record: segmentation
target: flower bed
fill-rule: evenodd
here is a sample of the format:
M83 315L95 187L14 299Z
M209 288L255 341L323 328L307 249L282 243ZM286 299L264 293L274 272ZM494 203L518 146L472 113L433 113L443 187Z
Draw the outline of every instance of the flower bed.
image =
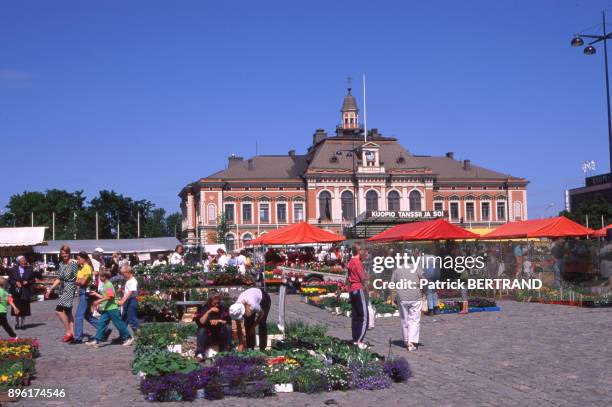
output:
M543 287L538 290L517 290L517 300L524 302L533 302L545 304L565 305L591 308L612 307L612 296L610 292L603 295L596 295L582 291L578 289L567 289L563 291L549 287Z
M22 339L12 339L0 340L0 399L4 398L8 399L7 394L8 388L12 388L22 386L29 386L31 380L35 374L35 362L34 358L39 355L39 342L35 339L26 338Z
M311 305L319 307L335 314L350 317L352 312L352 308L347 293L340 294L339 298L336 294L328 293L328 294L305 296L303 297L305 302ZM399 316L399 311L395 305L384 301L382 299L374 298L370 300L376 312L376 317L379 318Z
M468 312L500 311L502 309L497 306L496 302L492 299L484 298L474 298L468 300ZM445 300L443 301L439 301L437 305L438 311L441 314L459 313L461 311L463 302L460 300Z
M150 328L144 327L144 334L139 333L134 364L134 370L144 367L149 373L141 384L141 392L148 401L189 401L197 398L220 399L226 396L253 397L267 397L279 392L292 391L310 393L337 390L367 389L372 390L388 388L394 382L405 382L410 376L410 369L405 359L384 360L382 356L366 350L361 350L352 344L326 335L326 329L322 326L312 326L300 323L289 323L286 328L286 340L274 342L274 348L264 351L249 351L241 353L219 353L210 366L195 369L189 358L182 359L179 355L169 356L164 350L170 342L177 343L186 338L185 328L178 324L147 324L156 326ZM152 342L153 332L160 336L159 344ZM155 351L163 353L155 356Z

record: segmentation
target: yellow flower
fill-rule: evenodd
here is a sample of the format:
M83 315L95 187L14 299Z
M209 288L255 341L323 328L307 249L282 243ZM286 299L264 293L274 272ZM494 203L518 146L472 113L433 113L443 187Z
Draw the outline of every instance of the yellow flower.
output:
M0 381L3 382L9 381L8 380L8 376L6 375L1 375L0 377Z

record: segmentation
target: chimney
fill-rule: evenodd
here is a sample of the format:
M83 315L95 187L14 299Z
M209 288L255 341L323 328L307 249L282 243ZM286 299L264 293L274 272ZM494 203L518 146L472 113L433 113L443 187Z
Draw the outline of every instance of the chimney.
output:
M250 171L254 169L254 161L252 158L248 160L248 170Z
M288 153L288 154L290 157L294 157L295 155L295 150L291 149L293 150L289 150Z
M463 166L464 170L470 170L471 168L471 163L469 159L465 159L464 161L463 159Z
M318 143L326 138L327 138L327 133L322 129L317 129L314 134L313 137L313 145Z
M447 152L446 155L447 158L454 159L454 152Z
M243 157L235 156L237 155L232 154L232 155L228 157L228 168L233 166L243 161Z

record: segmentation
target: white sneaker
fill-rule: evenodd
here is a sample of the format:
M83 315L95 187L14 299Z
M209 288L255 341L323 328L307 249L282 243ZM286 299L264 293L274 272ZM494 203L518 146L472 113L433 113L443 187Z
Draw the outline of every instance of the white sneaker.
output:
M134 340L134 338L130 338L126 340L122 343L122 346L131 346L133 344Z
M417 348L414 344L410 343L408 343L407 342L406 347L409 352L414 351L418 350L417 349Z

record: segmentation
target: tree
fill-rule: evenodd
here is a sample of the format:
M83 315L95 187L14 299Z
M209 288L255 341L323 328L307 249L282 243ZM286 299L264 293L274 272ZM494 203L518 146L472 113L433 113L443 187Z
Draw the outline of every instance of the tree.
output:
M229 224L226 216L224 212L221 212L217 219L216 236L217 243L222 244L226 244L226 237L230 230Z
M178 212L174 212L166 217L165 223L166 227L165 236L173 236L179 238L181 231L182 215Z
M591 199L584 201L576 208L571 211L572 212L564 211L560 212L559 215L567 217L581 224L586 226L588 216L588 226L592 228L599 228L607 225L607 224L612 222L612 206L602 195L598 194ZM602 223L602 216L603 218L603 226Z

